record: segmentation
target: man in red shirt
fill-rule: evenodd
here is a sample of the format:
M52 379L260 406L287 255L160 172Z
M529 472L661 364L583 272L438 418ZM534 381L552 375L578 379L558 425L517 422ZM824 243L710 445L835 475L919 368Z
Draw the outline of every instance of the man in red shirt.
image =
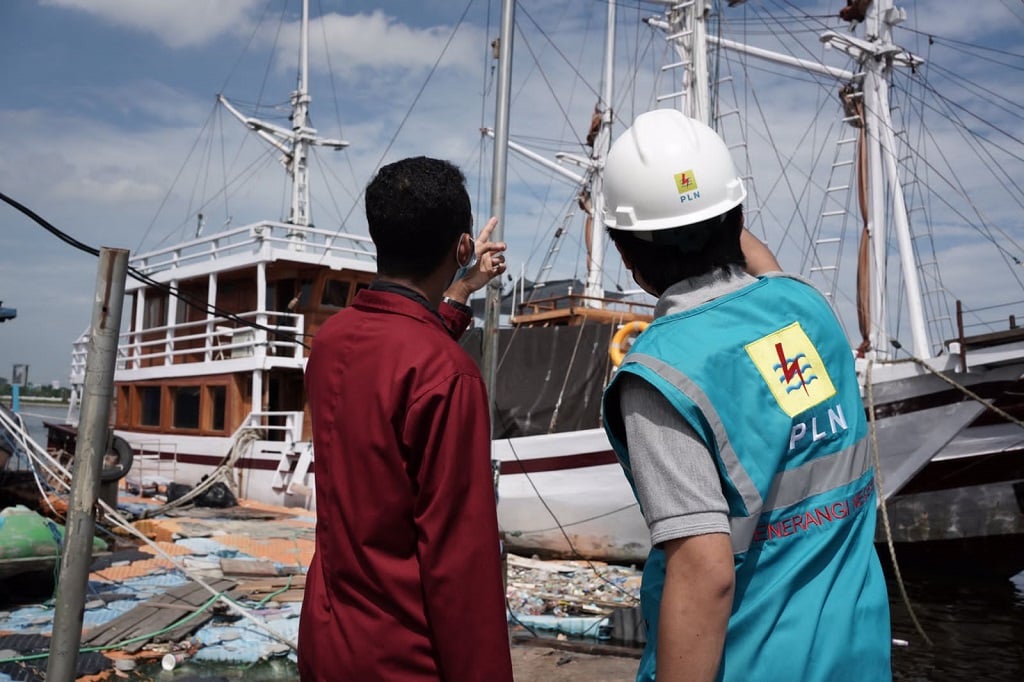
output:
M475 247L471 233L472 215L463 173L448 162L418 156L383 167L367 188L365 201L370 234L377 248L378 279L322 327L314 339L306 371L306 386L312 414L316 464L317 527L315 552L308 572L300 624L298 661L303 681L385 680L508 681L512 679L490 454L490 424L487 394L476 364L454 341L471 319L464 302L470 293L504 271L503 244L488 242L493 218ZM475 252L481 257L468 276L452 284L456 273L471 262Z

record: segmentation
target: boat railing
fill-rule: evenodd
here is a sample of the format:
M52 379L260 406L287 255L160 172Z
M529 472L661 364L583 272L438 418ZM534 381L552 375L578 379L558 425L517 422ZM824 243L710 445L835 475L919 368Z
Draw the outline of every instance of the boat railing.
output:
M70 380L71 386L84 384L90 330L88 327L76 340L72 345Z
M131 261L131 265L140 272L147 274L207 261L238 255L255 255L266 246L306 252L317 257L346 257L371 263L375 261L375 251L371 238L344 232L299 226L273 221L262 221L256 223L215 233L137 255Z
M7 448L0 448L0 470L13 471L32 471L41 495L45 495L45 486L57 486L64 490L70 489L71 472L42 445L36 442L29 433L21 415L0 404L0 437L14 450L9 453ZM13 462L7 459L13 457Z
M632 300L590 296L582 294L569 293L562 295L524 301L515 305L516 315L510 320L514 324L527 324L551 321L556 322L562 318L581 317L598 318L612 320L650 319L653 314L654 305L648 303Z
M132 468L124 483L129 488L135 486L140 493L164 485L176 479L178 459L178 443L171 439L154 439L140 440L132 438L129 442L135 454Z
M302 437L304 413L300 411L269 411L255 412L250 413L244 421L238 432L244 429L253 429L259 431L263 436L263 440L280 441L291 443L301 441Z
M1024 350L1024 327L1019 326L1017 317L1012 311L1020 309L1024 306L1021 302L999 304L972 309L966 309L960 300L956 300L956 338L946 340L944 344L951 353L959 354L961 371L966 372L971 365L978 362L994 363L1018 357L1021 350Z
M303 353L304 316L300 314L261 310L238 313L231 318L217 317L149 328L123 333L120 340L117 368L121 370L190 363L205 363L244 358L264 358L268 356L301 360ZM254 322L254 326L245 325L246 321Z

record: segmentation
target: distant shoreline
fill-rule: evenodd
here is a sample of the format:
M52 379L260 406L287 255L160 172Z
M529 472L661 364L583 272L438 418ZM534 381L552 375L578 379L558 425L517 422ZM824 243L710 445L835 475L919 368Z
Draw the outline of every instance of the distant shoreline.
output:
M24 404L42 405L63 406L67 406L70 401L59 398L51 398L36 396L19 396L19 403ZM10 408L12 405L12 400L10 396L0 397L0 402Z

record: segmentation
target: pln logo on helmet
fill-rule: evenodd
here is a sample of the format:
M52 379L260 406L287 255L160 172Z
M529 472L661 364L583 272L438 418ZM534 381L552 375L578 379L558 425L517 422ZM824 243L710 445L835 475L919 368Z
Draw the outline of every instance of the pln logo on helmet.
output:
M697 191L698 187L695 175L692 169L674 175L674 179L677 191L680 195L680 202L690 201L700 197L700 193Z

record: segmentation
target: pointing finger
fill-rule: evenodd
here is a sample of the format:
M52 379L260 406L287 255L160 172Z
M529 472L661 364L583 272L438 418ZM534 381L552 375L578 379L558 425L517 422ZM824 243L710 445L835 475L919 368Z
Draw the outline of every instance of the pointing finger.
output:
M496 226L498 221L496 217L491 217L480 232L477 241L480 242L485 242L489 240L491 234Z

